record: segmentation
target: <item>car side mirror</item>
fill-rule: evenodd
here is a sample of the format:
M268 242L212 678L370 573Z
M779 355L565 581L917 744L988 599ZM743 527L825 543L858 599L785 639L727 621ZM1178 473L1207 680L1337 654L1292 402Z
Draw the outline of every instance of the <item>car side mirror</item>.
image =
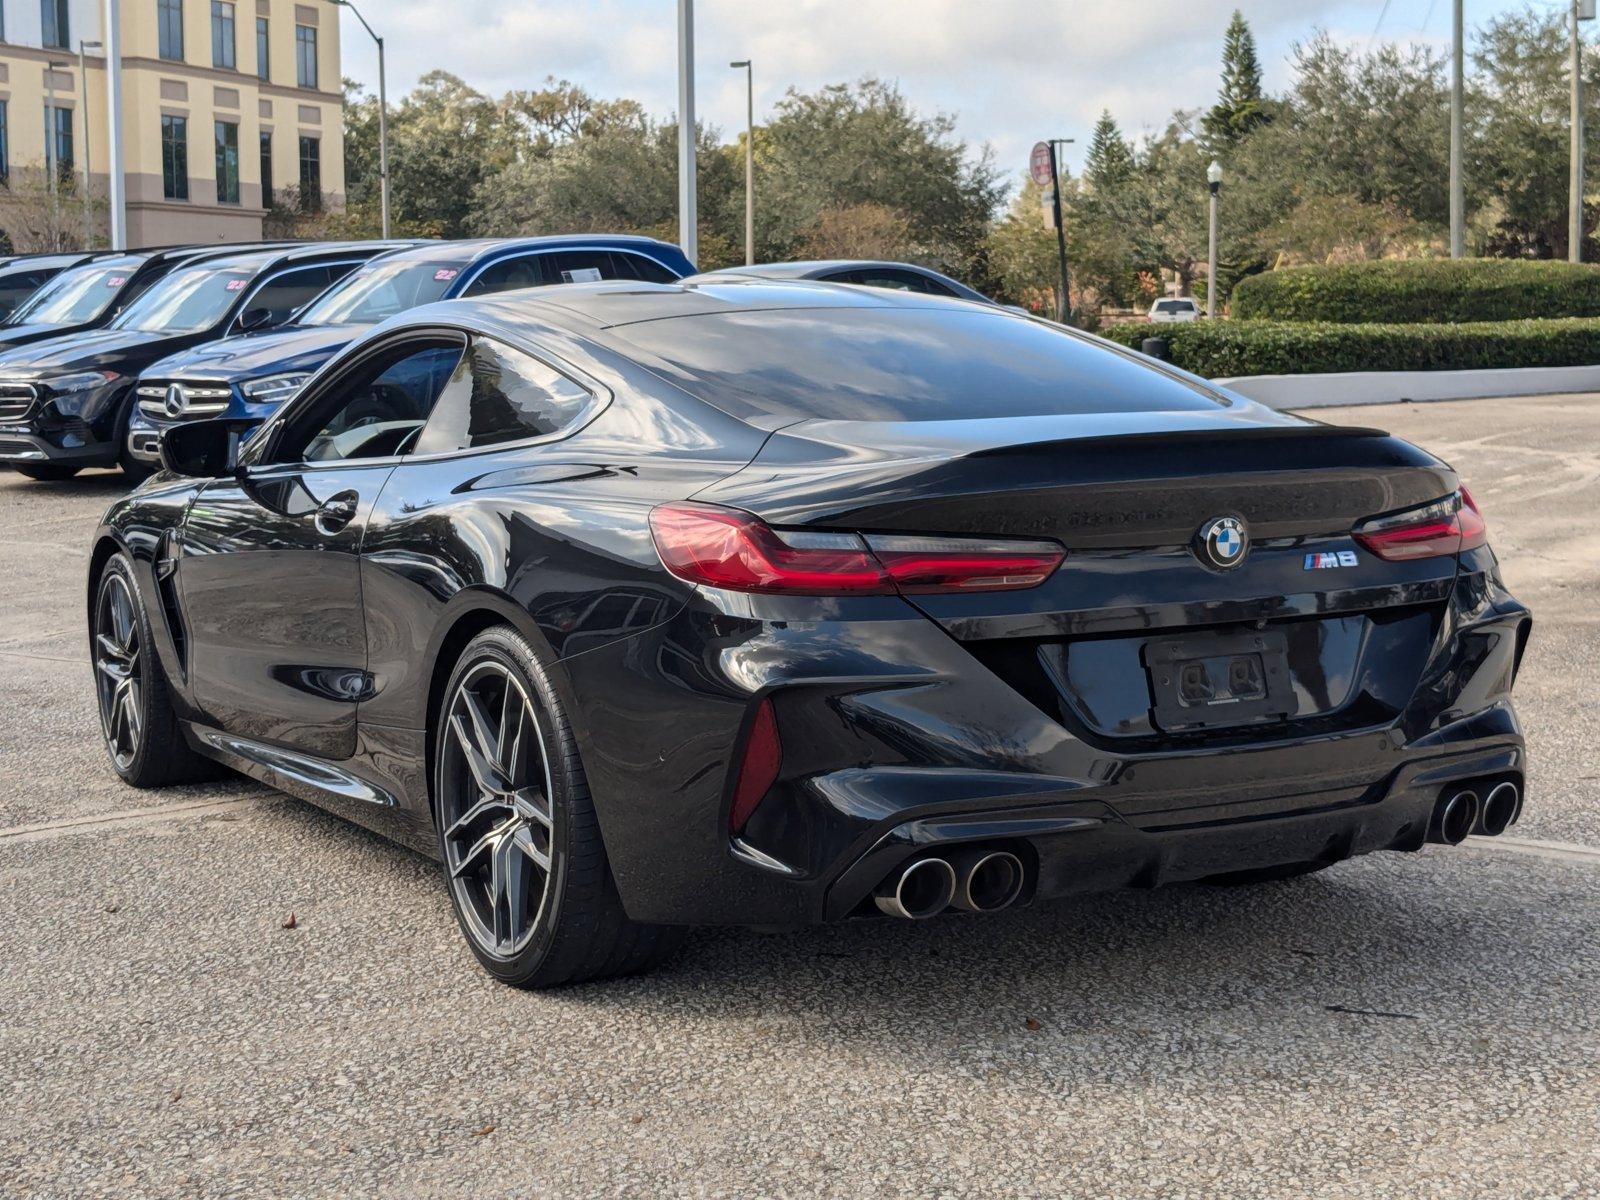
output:
M239 319L239 332L249 332L264 328L274 323L274 314L272 310L264 307L247 310Z
M240 442L241 428L239 422L224 420L203 420L178 424L161 431L158 456L164 469L182 476L205 479L227 478L233 474Z

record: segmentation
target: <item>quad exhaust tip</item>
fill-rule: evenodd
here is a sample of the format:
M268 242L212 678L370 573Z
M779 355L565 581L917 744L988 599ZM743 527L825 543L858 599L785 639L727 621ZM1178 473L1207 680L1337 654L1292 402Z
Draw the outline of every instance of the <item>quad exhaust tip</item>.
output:
M1453 846L1460 844L1477 827L1480 813L1480 802L1477 793L1471 789L1463 788L1441 798L1435 807L1429 824L1428 841Z
M1486 836L1497 836L1505 832L1517 819L1521 805L1521 794L1517 784L1508 780L1495 785L1483 799L1476 832Z
M1022 895L1025 879L1023 863L1017 855L1005 850L969 851L956 861L958 883L953 901L955 907L964 911L979 913L995 912L1010 906Z
M925 856L913 860L885 879L873 896L879 909L886 914L904 919L923 920L936 916L950 906L956 894L957 878L954 867L944 858Z

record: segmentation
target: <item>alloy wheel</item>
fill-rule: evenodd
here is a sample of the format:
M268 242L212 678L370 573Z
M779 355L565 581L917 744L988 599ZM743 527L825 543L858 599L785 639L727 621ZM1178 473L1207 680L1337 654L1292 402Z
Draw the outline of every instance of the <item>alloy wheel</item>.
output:
M104 739L118 769L127 771L138 753L143 729L142 686L140 681L141 649L136 606L128 580L120 573L108 572L98 598L95 625L94 662L98 701Z
M503 663L486 659L472 666L459 681L445 708L440 765L440 814L447 871L463 918L482 951L508 959L525 949L537 928L549 892L554 828L553 789L537 715L522 684Z

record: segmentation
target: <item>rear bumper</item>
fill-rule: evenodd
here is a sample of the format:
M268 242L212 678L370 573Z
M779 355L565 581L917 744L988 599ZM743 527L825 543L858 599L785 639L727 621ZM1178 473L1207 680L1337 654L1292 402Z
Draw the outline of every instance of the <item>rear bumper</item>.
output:
M816 603L703 595L664 627L564 660L574 725L619 892L634 919L672 923L794 926L849 917L896 864L919 851L960 843L1008 843L1030 861L1033 898L1168 882L1421 846L1432 807L1450 784L1525 772L1525 745L1509 696L1530 622L1528 611L1505 592L1489 562L1456 580L1415 693L1399 715L1380 724L1260 741L1206 737L1181 750L1115 746L1070 727L1006 683L964 644L897 599ZM781 777L736 839L728 834L732 779L754 703L770 697L784 745Z
M1525 749L1510 707L1506 706L1476 718L1480 733L1494 732L1465 751L1406 763L1385 780L1353 798L1336 792L1288 797L1279 803L1290 810L1243 815L1194 808L1170 814L1168 823L1134 823L1105 801L1086 799L1017 811L978 811L921 818L896 825L826 885L822 919L841 919L863 908L876 884L912 856L943 852L966 843L1002 844L1020 853L1032 866L1029 896L1036 901L1125 887L1149 888L1237 872L1310 862L1331 863L1379 850L1416 851L1424 844L1430 816L1441 795L1478 780L1525 775Z

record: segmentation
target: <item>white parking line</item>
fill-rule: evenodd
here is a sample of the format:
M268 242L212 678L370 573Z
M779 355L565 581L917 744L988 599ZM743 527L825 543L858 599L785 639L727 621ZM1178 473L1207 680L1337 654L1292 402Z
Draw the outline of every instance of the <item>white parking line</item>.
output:
M135 827L178 819L193 815L206 815L260 804L261 797L200 800L146 807L127 811L80 817L0 829L0 845L49 840L108 826Z

